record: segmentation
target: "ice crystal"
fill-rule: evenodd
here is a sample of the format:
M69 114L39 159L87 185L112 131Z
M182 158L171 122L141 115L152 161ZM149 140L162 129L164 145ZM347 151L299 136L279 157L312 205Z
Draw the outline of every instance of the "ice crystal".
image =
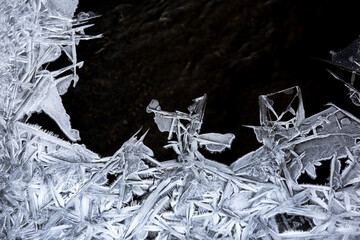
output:
M360 120L332 104L327 109L306 119L300 88L295 87L259 97L260 113L260 126L252 126L262 147L238 159L230 167L208 159L201 154L201 146L211 152L220 152L230 147L234 134L200 133L206 102L206 95L193 100L188 113L162 111L157 100L152 100L146 110L155 114L155 121L160 131L168 132L169 147L177 153L177 159L158 162L152 151L142 142L146 134L139 137L135 134L111 157L101 157L81 145L63 140L27 122L33 112L43 111L53 119L72 142L79 139L79 133L71 127L69 118L62 104L60 96L66 92L71 82L77 83L76 69L83 64L77 61L76 46L80 40L94 38L83 33L88 20L93 16L83 13L72 19L77 2L73 0L66 1L44 0L7 0L0 3L0 30L1 40L0 83L1 87L0 116L0 239L313 239L317 238L338 239L356 239L360 237L360 171L359 158ZM300 178L306 174L315 180L318 176L317 167L329 161L328 180L322 185L301 183ZM333 61L339 65L357 72L357 57L349 64L344 59L350 56L347 50L333 57ZM71 64L57 70L48 70L46 66L59 58L61 54L67 55ZM279 99L288 103L281 107Z
M336 66L347 71L351 72L351 77L350 81L346 81L342 79L333 72L328 70L334 77L344 83L344 85L348 88L351 101L357 106L360 106L360 93L358 89L354 86L356 78L360 71L360 37L359 39L354 40L351 44L344 49L339 52L330 51L332 57L331 64Z
M169 132L168 139L169 140L173 139L174 132L176 135L177 141L169 141L169 145L164 147L172 147L179 156L179 160L189 160L191 161L196 159L203 160L204 158L198 150L198 146L205 146L206 149L211 152L221 152L226 148L230 148L232 140L236 137L232 134L223 134L215 133L199 134L202 124L207 96L205 94L204 96L194 99L192 104L188 109L190 113L188 114L179 111L171 112L162 111L158 101L154 99L150 103L147 108L147 112L153 112L155 115L154 119L160 131L165 132L163 131ZM181 121L185 121L189 122L186 126Z

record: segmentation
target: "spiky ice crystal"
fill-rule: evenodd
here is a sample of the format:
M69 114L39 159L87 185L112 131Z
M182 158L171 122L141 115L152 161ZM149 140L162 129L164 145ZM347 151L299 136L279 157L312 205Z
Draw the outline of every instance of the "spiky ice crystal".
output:
M1 38L0 85L0 213L1 239L316 239L356 239L360 237L359 156L360 120L349 113L332 105L322 112L305 119L300 88L294 87L272 94L260 96L260 126L254 128L258 140L263 143L263 147L240 158L230 166L206 159L200 152L202 147L211 152L220 152L230 147L234 134L200 133L207 95L197 98L189 108L189 113L163 111L155 99L149 105L146 111L155 113L155 121L160 131L169 132L169 143L166 147L172 148L178 155L178 159L159 162L154 158L152 150L143 144L144 135L139 138L135 134L112 156L102 158L82 145L62 140L38 126L27 123L28 118L35 112L43 111L52 118L71 141L79 140L79 133L71 127L69 118L63 106L60 95L64 94L72 81L77 82L76 69L83 64L76 59L76 46L80 40L94 38L85 34L84 29L89 26L86 22L93 16L83 13L72 19L77 1L33 0L8 0L0 2L0 34ZM317 177L317 167L326 161L330 161L329 180L325 185L298 184L299 176L307 173L312 179ZM72 63L60 69L49 71L46 66L58 58L64 53ZM289 99L289 104L279 113L274 99L280 96Z

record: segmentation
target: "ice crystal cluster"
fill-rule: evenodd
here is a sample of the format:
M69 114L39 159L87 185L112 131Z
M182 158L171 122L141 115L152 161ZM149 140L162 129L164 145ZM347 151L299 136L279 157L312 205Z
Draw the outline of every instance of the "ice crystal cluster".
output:
M79 132L72 129L60 96L66 92L70 84L78 81L76 70L83 64L77 61L76 46L80 40L92 38L83 32L91 15L83 13L73 17L77 4L76 0L1 0L0 5L0 49L0 215L0 239L356 239L360 238L360 144L360 120L349 113L333 105L321 112L306 119L300 89L295 87L260 97L260 126L253 126L257 139L264 144L261 148L242 157L229 166L205 158L200 151L220 152L230 147L234 134L200 133L206 102L206 95L193 100L188 113L162 111L158 101L154 100L147 106L147 111L155 115L155 121L160 131L168 132L169 147L177 153L178 159L158 162L154 157L152 150L145 146L142 137L133 136L112 156L103 158L74 142L79 140ZM344 82L349 89L353 102L358 103L359 92L353 86L359 63L359 40L341 52L333 54L333 63L353 72L354 76L350 83ZM58 125L71 142L63 140L27 122L32 113L42 111L49 115ZM298 180L304 174L317 179L317 167L329 161L328 182L323 185L300 184ZM66 56L71 64L51 71L50 65L62 55ZM288 98L288 105L281 109L275 100L279 98Z

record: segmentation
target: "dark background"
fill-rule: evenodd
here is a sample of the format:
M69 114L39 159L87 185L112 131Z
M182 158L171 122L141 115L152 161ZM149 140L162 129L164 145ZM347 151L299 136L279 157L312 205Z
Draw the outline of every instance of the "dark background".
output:
M71 88L63 98L64 105L72 121L72 126L80 131L82 141L87 147L103 156L111 155L138 130L143 127L142 133L151 128L144 142L153 149L156 158L162 161L175 157L171 150L161 149L166 143L167 134L159 132L153 120L153 115L145 112L146 107L153 97L158 99L163 110L172 111L177 110L186 111L192 99L207 93L208 100L202 132L234 133L236 137L231 149L219 154L205 156L228 164L260 146L251 130L242 125L259 125L258 96L297 85L302 88L306 117L325 109L324 104L332 102L358 116L359 109L353 106L347 96L347 91L340 82L332 78L325 70L329 66L313 57L330 60L329 50L339 51L358 37L360 30L358 26L360 3L356 1L302 0L276 0L272 1L246 0L201 1L197 0L160 0L126 1L118 0L90 1L80 0L78 11L91 11L102 16L92 21L95 25L86 32L95 35L102 33L104 38L81 42L78 48L78 58L86 63L78 72L80 80L76 88ZM33 122L47 121L43 115L32 117ZM41 124L52 130L62 136L55 125Z

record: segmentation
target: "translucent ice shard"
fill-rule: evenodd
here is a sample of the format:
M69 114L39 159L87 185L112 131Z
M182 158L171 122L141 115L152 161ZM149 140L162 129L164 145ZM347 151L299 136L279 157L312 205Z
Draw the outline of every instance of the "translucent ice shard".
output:
M48 9L52 9L55 10L62 15L68 18L72 18L74 14L78 4L78 0L47 0L43 2Z
M206 149L211 152L221 152L225 150L225 148L230 148L233 140L235 136L234 135L229 133L225 134L213 133L209 133L205 134L200 134L198 137L198 141L200 146L205 146Z
M266 126L282 126L286 128L293 126L298 126L304 118L305 116L302 97L301 92L299 87L293 87L278 92L265 95L261 95L259 98L260 114L260 124ZM278 97L286 97L287 102L275 102L277 101L272 99ZM279 104L283 104L283 106L278 107Z
M349 91L350 98L355 105L360 106L360 93L358 89L354 87L355 82L356 78L360 71L360 37L359 39L354 40L351 44L339 52L335 52L331 51L332 56L331 63L336 66L352 73L351 78L349 82L342 79L333 72L328 70L336 79L342 81Z
M358 72L360 69L360 38L359 38L355 40L354 40L351 44L342 50L338 52L335 52L331 51L332 57L332 63L346 70Z
M165 132L163 131L169 132L168 139L171 140L175 134L177 138L177 142L174 141L169 141L169 145L165 147L172 147L179 156L179 159L184 160L196 160L194 159L202 160L203 157L198 150L198 146L205 146L205 148L211 152L221 152L226 148L230 148L232 140L236 137L232 134L223 134L215 133L199 134L201 127L205 110L207 95L202 96L193 100L194 103L188 108L189 113L178 112L180 111L170 112L162 111L158 101L153 99L147 107L147 112L153 112L155 115L154 119L160 131ZM184 120L189 123L187 125L183 124Z
M305 118L305 114L300 87L293 87L278 92L266 95L262 95L259 97L260 119L261 127L252 127L255 131L258 140L269 147L274 147L284 141L286 141L292 138L297 134L295 130Z

